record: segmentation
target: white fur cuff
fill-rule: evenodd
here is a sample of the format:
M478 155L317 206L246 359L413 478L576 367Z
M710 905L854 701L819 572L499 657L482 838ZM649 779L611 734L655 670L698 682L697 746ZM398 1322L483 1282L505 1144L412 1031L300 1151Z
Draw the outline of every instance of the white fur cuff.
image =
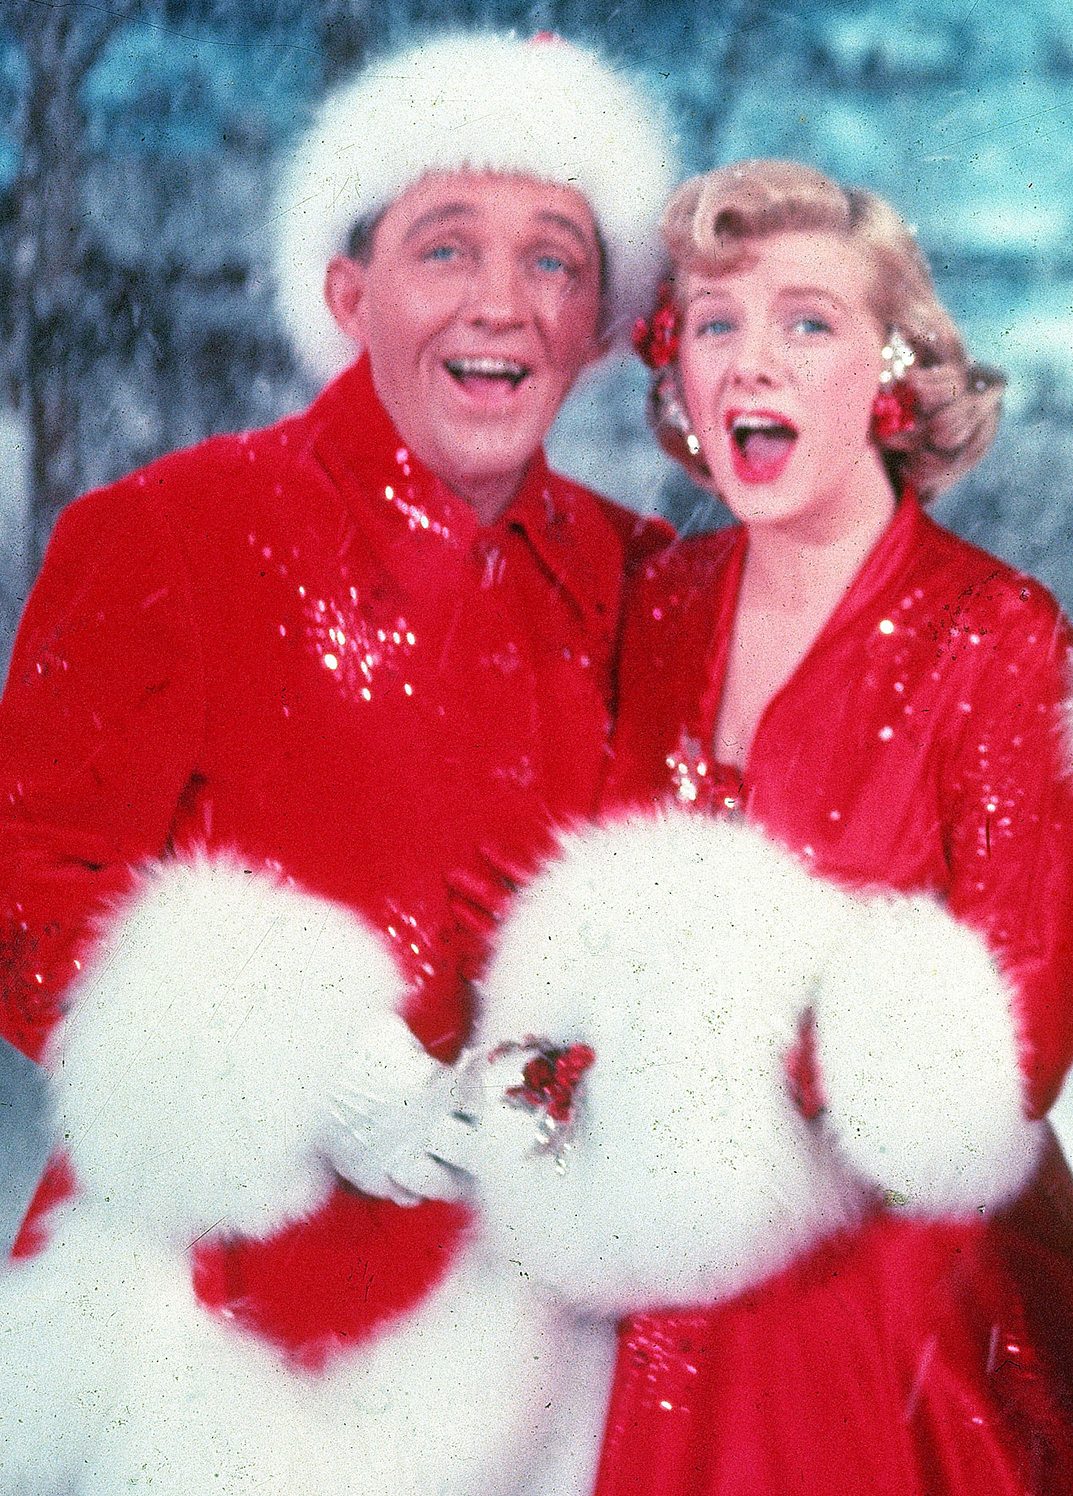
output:
M980 937L929 899L922 897L877 899L853 906L847 925L849 947L831 965L816 1006L817 1059L829 1127L851 1167L886 1192L893 1203L928 1212L974 1212L999 1205L1016 1194L1035 1168L1043 1131L1025 1118L1013 996Z
M518 1280L467 1250L428 1299L377 1338L336 1359L317 1377L290 1366L273 1349L197 1304L184 1255L116 1221L114 1213L81 1205L60 1221L54 1242L40 1257L0 1276L0 1489L8 1496L207 1496L429 1496L457 1496L512 1491L563 1413L562 1370L576 1365L570 1325L548 1313Z
M405 987L393 961L372 930L351 912L225 857L193 859L147 867L135 891L107 924L94 959L73 992L73 1008L52 1061L54 1100L63 1139L81 1185L90 1196L114 1200L157 1232L188 1241L214 1228L263 1236L318 1206L332 1178L315 1150L325 1101L351 1056L365 1053L402 1002Z
M559 1173L552 1158L535 1150L535 1118L507 1102L481 1113L480 1194L488 1227L531 1276L594 1312L613 1314L656 1305L704 1302L753 1286L855 1216L860 1196L792 1104L784 1067L822 968L823 909L834 894L756 831L682 812L636 818L565 838L559 856L519 897L487 976L479 1042L486 1048L533 1034L558 1046L584 1041L597 1055L582 1081L572 1146ZM506 1059L492 1070L501 1096L510 1082L498 1078Z

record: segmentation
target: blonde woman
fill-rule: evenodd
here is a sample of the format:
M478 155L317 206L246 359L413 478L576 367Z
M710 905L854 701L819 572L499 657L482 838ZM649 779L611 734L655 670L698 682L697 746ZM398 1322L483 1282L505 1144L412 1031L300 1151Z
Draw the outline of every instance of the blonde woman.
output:
M639 580L625 642L611 797L640 805L668 797L761 827L815 873L848 889L928 893L983 940L1012 997L1011 1053L1019 1063L1026 1117L1043 1118L1061 1085L1073 1044L1073 815L1063 729L1070 628L1044 588L932 523L923 505L986 452L997 424L1002 378L970 362L911 232L887 204L794 163L757 160L686 182L663 218L674 279L640 344L654 370L650 412L662 443L733 511L737 526L664 553ZM1073 1491L1073 1343L1068 1177L1052 1152L1026 1194L994 1215L934 1191L928 1204L877 1189L858 1221L744 1295L705 1312L626 1321L598 1496L851 1496L972 1496ZM856 1103L847 1105L845 1038L825 1031L821 1000L787 1059L788 1083L811 1128L877 1184L944 1086L956 1115L932 1117L933 1175L951 1170L988 1082L956 1037L989 1022L966 968L960 990L956 941L935 962L936 994L912 989L891 1013L883 984L900 957L896 940L880 977L868 973L868 951L846 950L840 958L860 983ZM890 1108L868 1167L869 1107Z

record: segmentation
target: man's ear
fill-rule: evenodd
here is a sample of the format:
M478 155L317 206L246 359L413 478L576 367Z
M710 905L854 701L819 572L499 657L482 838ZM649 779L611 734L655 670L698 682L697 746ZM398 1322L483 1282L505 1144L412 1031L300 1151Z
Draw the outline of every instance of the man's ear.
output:
M364 294L368 267L347 256L337 253L329 262L326 272L324 290L325 301L336 323L344 334L356 344L359 352L363 351L366 337Z

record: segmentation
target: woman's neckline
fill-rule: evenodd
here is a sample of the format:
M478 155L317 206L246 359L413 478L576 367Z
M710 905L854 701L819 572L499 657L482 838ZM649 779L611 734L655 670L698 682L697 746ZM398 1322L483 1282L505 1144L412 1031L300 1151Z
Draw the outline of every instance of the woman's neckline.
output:
M915 492L905 488L899 498L895 512L850 579L835 606L786 680L770 697L760 712L742 764L717 757L714 751L715 731L725 692L731 644L738 613L748 542L747 527L739 525L727 563L728 581L723 591L718 617L714 618L706 669L706 685L701 704L700 738L711 754L713 768L722 777L736 779L744 789L751 783L751 769L757 747L776 709L846 626L867 606L900 563L921 519L921 507Z

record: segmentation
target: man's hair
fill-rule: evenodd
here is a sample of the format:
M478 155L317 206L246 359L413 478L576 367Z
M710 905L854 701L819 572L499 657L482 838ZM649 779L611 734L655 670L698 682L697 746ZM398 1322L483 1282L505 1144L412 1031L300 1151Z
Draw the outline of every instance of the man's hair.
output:
M346 256L362 265L367 265L371 259L376 228L383 213L378 213L357 219L350 229L345 248Z
M747 262L752 242L780 232L801 230L833 233L862 254L871 272L871 308L882 330L897 329L916 355L904 378L916 396L917 416L913 430L886 438L881 449L894 485L910 485L925 497L933 497L978 462L990 446L997 427L1005 378L999 371L972 363L953 319L939 301L925 257L906 223L886 201L867 190L843 187L811 167L788 161L750 160L692 178L675 191L660 224L680 294L689 271L719 275ZM662 444L696 476L708 477L706 467L686 448L681 428L680 394L667 379L653 388L649 416Z

